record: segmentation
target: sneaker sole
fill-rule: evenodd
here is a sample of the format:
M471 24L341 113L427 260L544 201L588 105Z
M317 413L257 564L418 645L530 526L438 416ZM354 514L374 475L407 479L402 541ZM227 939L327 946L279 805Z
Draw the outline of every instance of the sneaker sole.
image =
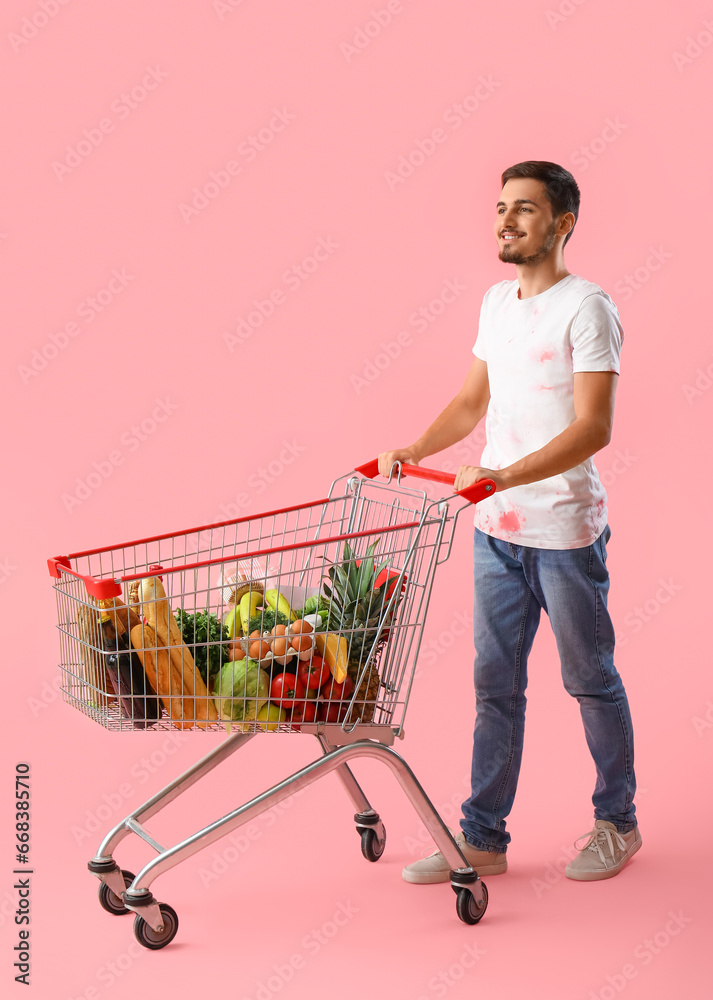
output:
M450 882L450 876L449 872L432 872L416 873L410 872L406 869L403 869L402 874L403 879L408 882L414 884L433 884L446 882ZM484 865L475 869L480 877L502 874L507 871L507 861L492 865Z
M570 873L565 870L565 876L573 880L582 881L591 881L604 880L616 876L640 848L643 842L640 839L637 844L633 846L631 850L619 865L611 869L600 871L575 871Z

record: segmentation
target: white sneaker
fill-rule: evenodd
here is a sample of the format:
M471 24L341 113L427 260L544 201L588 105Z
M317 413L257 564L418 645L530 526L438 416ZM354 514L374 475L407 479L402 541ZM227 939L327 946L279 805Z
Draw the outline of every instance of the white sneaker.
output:
M594 829L581 836L575 841L574 846L585 836L590 838L581 851L565 868L565 875L573 880L590 881L614 877L640 848L642 843L641 837L637 826L627 833L620 833L610 821L596 820Z
M402 877L408 882L419 884L430 884L450 881L451 866L440 851L436 850L422 859L403 868ZM487 852L479 850L466 842L464 832L460 831L456 835L451 831L455 840L468 863L476 871L479 876L488 876L504 873L507 869L507 861L505 853Z

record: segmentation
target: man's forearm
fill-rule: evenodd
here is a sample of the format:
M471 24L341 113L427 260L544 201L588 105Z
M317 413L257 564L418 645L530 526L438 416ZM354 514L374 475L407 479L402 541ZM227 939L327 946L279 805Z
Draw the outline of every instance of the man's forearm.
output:
M499 471L505 489L534 482L560 474L580 464L593 455L610 441L608 429L602 426L600 422L584 419L576 419L571 425L540 449L525 456L518 461Z
M428 456L444 450L461 440L471 433L481 418L483 414L479 412L462 397L458 394L420 438L412 446L418 453L419 461Z

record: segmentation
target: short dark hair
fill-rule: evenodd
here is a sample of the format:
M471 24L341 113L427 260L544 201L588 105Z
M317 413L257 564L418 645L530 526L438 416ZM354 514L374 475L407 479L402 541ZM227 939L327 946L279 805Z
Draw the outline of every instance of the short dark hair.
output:
M502 173L501 187L511 178L531 178L541 181L544 185L547 197L551 205L553 219L571 211L575 217L575 226L578 217L580 198L580 191L572 174L558 164L547 161L524 161L508 168ZM563 248L574 231L574 225L564 239Z

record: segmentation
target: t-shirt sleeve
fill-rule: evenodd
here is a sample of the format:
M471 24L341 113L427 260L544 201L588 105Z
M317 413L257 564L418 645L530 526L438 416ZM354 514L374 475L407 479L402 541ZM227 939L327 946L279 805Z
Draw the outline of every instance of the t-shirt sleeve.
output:
M571 327L571 337L573 372L611 371L619 374L621 348L624 335L617 309L613 302L603 294L593 293L583 298Z
M472 350L475 356L480 359L487 362L486 345L486 320L485 320L487 305L487 292L483 299L481 306L477 338Z

